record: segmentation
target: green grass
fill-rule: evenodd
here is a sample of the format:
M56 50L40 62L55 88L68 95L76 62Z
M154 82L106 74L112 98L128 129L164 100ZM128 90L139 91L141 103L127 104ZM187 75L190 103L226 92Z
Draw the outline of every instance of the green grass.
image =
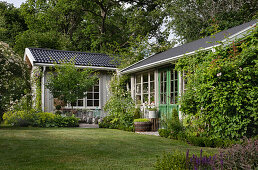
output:
M151 169L156 161L158 156L160 156L165 152L171 152L178 150L184 152L188 149L193 153L199 153L200 147L191 146L185 143L169 139L153 136L142 135L119 130L105 129L92 129L70 128L22 128L0 127L0 169L52 169ZM209 153L214 153L218 150L210 148L203 148L203 150Z

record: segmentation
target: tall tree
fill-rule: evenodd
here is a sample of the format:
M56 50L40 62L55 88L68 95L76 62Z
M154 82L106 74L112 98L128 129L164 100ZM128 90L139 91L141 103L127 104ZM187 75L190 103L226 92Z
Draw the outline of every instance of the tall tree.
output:
M43 32L54 31L69 37L69 39L72 45L69 49L83 51L104 51L111 44L115 42L119 44L122 47L126 48L131 37L144 36L154 37L161 41L166 40L166 36L160 32L160 28L163 22L164 14L162 11L163 5L162 3L158 3L158 0L153 1L147 0L138 1L134 0L101 0L103 1L95 0L90 1L78 0L71 1L69 0L29 0L21 6L22 15L25 17L26 24L28 24L29 29L38 32Z
M14 45L15 41L15 37L21 32L25 31L27 28L27 27L23 18L20 14L20 10L16 8L11 4L4 2L0 2L0 40L5 42L12 46Z
M214 33L223 30L236 26L249 21L253 19L257 18L258 4L256 0L207 0L166 0L166 9L167 13L171 20L169 20L168 29L172 29L177 36L180 37L182 42L189 42Z

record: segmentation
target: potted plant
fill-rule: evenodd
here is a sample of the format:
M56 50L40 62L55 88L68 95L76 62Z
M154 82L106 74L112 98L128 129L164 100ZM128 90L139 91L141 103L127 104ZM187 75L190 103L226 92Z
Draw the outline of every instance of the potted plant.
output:
M154 103L150 103L152 104L147 105L147 109L149 112L149 118L157 118L157 113L156 115L157 108Z
M135 131L137 132L150 131L151 129L151 125L152 125L149 119L143 118L145 119L135 119L134 122Z

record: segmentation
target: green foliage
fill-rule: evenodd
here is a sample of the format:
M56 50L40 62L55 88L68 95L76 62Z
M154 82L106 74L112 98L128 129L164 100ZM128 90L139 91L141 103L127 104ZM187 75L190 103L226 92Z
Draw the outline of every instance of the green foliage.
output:
M163 118L162 123L161 121L163 127L166 129L169 134L170 138L178 139L177 138L178 133L182 132L183 134L184 132L184 128L182 123L179 119L178 112L175 108L172 111L172 116L171 118L165 117Z
M2 1L0 3L0 40L11 45L13 47L15 44L15 37L27 29L27 26L23 17L22 17L19 9L14 7L13 5Z
M211 52L204 52L200 53L195 56L184 57L177 62L176 69L179 71L185 71L187 74L187 83L186 90L181 99L181 109L186 116L186 126L191 128L202 136L208 136L212 138L223 138L238 139L244 136L250 137L257 134L257 115L258 95L257 78L258 74L257 69L257 51L257 28L243 39L237 41L227 46L221 46L217 48L215 53Z
M76 102L77 99L83 98L87 95L86 94L85 92L89 90L96 82L98 78L97 77L92 70L88 69L80 69L76 67L74 63L68 63L57 64L53 67L54 73L52 71L46 85L52 94L54 98L58 98L66 103L71 103L69 104Z
M73 116L71 117L63 117L59 115L56 115L52 113L42 112L37 112L34 110L30 110L28 111L9 111L4 113L3 118L6 124L10 124L14 126L22 126L22 127L26 126L45 127L75 127L79 126L78 119L79 121L79 119Z
M167 21L168 26L166 31L171 31L172 28L174 34L181 39L181 42L190 42L201 38L205 36L211 35L219 31L225 30L252 20L257 18L257 1L255 0L246 1L238 0L234 0L230 1L226 0L217 1L211 0L200 1L180 0L174 0L172 1L168 0L164 0L163 3L166 4L165 10L167 14L171 19Z
M112 95L105 105L104 109L106 112L107 110L110 117L109 118L113 120L109 122L116 122L114 126L116 127L120 126L127 127L125 128L133 127L133 121L135 110L135 106L134 102L131 97L129 92L126 89L126 84L128 80L128 76L122 76L118 77L117 75L114 75L110 83L110 91Z
M169 137L170 133L170 131L166 129L158 129L158 132L161 137L165 137L165 138Z
M156 163L155 164L155 169L159 169L166 170L170 169L185 170L187 168L186 165L186 156L182 153L178 151L173 152L175 153L167 153L169 154L164 153L162 157L158 158Z
M134 122L150 122L150 120L145 118L143 119L144 118L140 119L134 119Z
M73 116L67 117L63 117L59 115L56 115L54 121L55 126L60 127L78 127L79 125L79 119Z
M30 91L29 84L30 86L29 80L28 71L26 66L22 60L20 56L16 55L8 45L2 42L0 42L0 76L1 74L0 83L0 120L1 118L3 113L10 108L13 104L17 103L19 99Z
M10 124L14 126L22 126L20 127L29 126L33 126L34 124L35 116L36 118L35 111L31 110L29 111L9 111L4 113L3 118L3 119L6 124Z

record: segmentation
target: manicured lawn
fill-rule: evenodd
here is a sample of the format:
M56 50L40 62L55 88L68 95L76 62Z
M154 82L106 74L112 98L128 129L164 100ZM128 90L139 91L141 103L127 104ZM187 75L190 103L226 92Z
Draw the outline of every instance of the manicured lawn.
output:
M164 152L172 152L175 150L179 150L185 152L188 148L191 151L196 153L200 151L201 147L196 147L177 141L159 137L136 134L131 132L127 132L119 130L105 129L91 129L69 128L20 128L0 127L0 169L63 169L151 169L156 160L156 156L160 156ZM204 148L205 152L214 153L218 150L209 148Z

